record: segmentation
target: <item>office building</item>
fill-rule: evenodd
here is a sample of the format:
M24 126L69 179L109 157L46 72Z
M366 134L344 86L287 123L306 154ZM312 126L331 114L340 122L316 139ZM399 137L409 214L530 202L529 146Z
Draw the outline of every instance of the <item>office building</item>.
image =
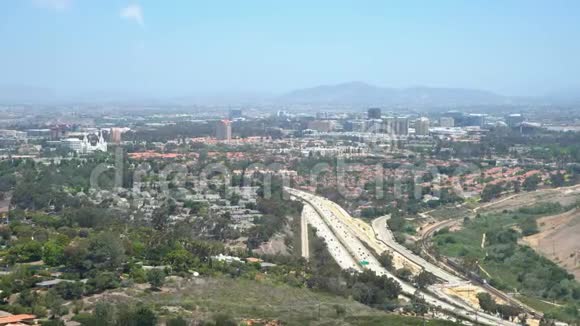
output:
M314 120L312 121L308 122L308 129L315 130L321 132L329 132L335 129L335 122L332 120Z
M395 135L408 135L409 125L409 119L405 117L389 117L382 120L381 128L380 132Z
M424 135L429 135L429 126L430 122L428 118L422 117L415 121L415 134L417 135L426 136Z
M408 135L409 131L409 120L410 119L406 118L397 117L395 120L395 126L394 133L397 135Z
M484 114L469 114L465 116L464 115L462 126L475 126L482 127L485 125L486 121L486 115Z
M440 121L440 126L446 128L450 128L454 127L455 123L454 118L450 117L441 117L439 121Z
M50 139L51 135L51 129L29 129L27 130L26 130L28 138L33 139Z
M216 138L219 140L224 140L228 141L231 140L232 129L231 126L231 121L225 119L223 120L218 121L216 128Z
M65 139L61 141L62 146L78 153L83 154L88 154L97 151L107 152L107 144L101 131L96 135L92 134L93 140L96 136L96 141L92 142L89 138L89 134L84 134L83 139L76 138L72 137Z

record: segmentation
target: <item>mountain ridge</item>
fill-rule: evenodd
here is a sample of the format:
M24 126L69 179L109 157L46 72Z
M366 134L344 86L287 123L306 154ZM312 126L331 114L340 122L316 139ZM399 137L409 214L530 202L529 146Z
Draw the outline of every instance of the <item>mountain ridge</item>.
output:
M489 91L464 88L453 88L418 86L403 88L393 88L381 87L362 82L347 82L337 84L314 86L316 87L298 89L282 95L276 98L282 102L292 104L367 105L416 105L420 106L479 105L489 104L494 105L512 104L516 98L500 95Z

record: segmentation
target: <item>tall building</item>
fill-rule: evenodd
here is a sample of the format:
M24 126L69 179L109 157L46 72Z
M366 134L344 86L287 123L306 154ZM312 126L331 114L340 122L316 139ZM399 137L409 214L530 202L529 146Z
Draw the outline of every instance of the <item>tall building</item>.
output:
M119 145L121 143L122 135L122 129L120 128L111 128L110 132L111 134L111 141L115 144Z
M408 135L409 123L409 119L405 117L388 117L382 120L382 125L381 132L384 133L394 135Z
M418 135L429 135L429 126L430 122L428 118L422 117L415 121L415 134Z
M451 117L441 117L439 121L440 121L440 125L441 127L450 128L454 127L455 122L453 118Z
M392 117L388 117L382 120L382 126L381 131L382 133L393 134L395 133L395 130L396 118Z
M231 126L231 121L226 119L218 121L218 122L216 126L216 138L219 140L224 140L228 141L231 140L231 135L232 131Z
M379 108L369 108L367 112L367 118L370 119L381 119L381 109Z
M395 120L395 124L394 133L397 135L408 135L409 123L409 122L408 118L397 117Z
M366 120L365 123L366 132L375 133L382 133L384 128L384 123L382 120L376 119L372 119L374 120Z

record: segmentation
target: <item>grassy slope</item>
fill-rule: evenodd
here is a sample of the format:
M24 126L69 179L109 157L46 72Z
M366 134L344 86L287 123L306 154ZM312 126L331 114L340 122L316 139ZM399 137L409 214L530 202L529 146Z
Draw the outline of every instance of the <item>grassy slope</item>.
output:
M272 284L266 281L259 281L243 279L232 279L224 277L198 279L192 282L168 283L163 292L151 292L137 288L125 289L123 294L118 291L110 292L107 301L114 301L115 292L119 293L119 298L125 300L127 296L146 303L154 307L158 311L172 311L164 316L174 315L176 310L185 316L206 319L217 313L226 313L237 318L255 318L278 319L288 325L422 325L422 319L389 314L368 307L350 299L323 294L305 289L295 288L284 285ZM427 325L454 325L452 322L438 321L427 321ZM337 304L345 309L344 315L338 316L336 312Z
M490 234L499 228L506 229L515 226L520 219L533 217L537 218L551 214L525 214L520 212L512 213L502 213L488 214L464 224L464 228L457 232L440 234L434 237L433 241L438 251L445 256L452 257L460 257L468 255L477 257L482 267L497 281L498 281L506 287L508 292L517 289L525 292L517 278L518 274L526 268L533 269L540 266L526 266L518 264L497 262L493 261L485 260L486 250L481 248L482 237L484 233ZM537 297L533 295L527 294L518 296L521 301L543 312L553 314L561 318L567 319L571 317L564 313L562 309L542 302L542 298ZM446 238L453 238L452 242L446 240Z

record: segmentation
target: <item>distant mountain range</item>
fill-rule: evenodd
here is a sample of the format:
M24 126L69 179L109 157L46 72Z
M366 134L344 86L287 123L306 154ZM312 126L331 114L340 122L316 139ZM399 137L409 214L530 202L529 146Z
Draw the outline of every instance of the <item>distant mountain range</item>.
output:
M486 91L472 89L450 88L417 87L405 88L386 88L374 86L363 82L350 82L341 84L321 86L296 90L279 97L278 100L284 103L295 104L311 104L385 106L453 106L476 105L508 105L519 101L518 99L500 95Z
M50 89L37 87L15 86L6 86L0 85L0 104L50 104L73 103L101 104L168 105L196 105L269 106L274 107L278 105L299 106L338 106L367 107L371 106L386 107L427 108L477 106L489 105L494 106L513 105L580 104L580 92L568 91L535 97L517 97L500 95L492 92L474 89L422 87L396 88L379 87L362 82L349 82L332 85L326 85L295 90L282 95L277 95L254 93L226 93L202 94L177 97L161 97L151 93L109 92L96 92L68 94L56 92Z

